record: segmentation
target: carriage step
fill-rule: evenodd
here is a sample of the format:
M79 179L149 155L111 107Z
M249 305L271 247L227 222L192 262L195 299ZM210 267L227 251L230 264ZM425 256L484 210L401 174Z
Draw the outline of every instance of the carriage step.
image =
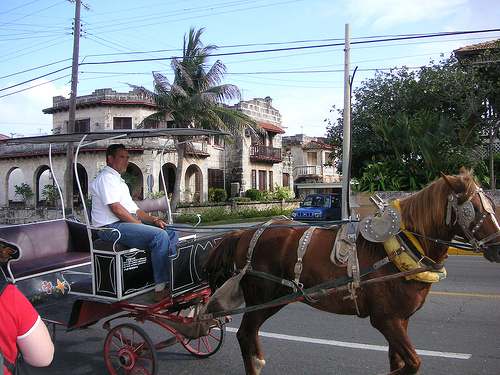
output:
M72 293L85 294L92 295L92 278L88 278L71 284L71 291Z

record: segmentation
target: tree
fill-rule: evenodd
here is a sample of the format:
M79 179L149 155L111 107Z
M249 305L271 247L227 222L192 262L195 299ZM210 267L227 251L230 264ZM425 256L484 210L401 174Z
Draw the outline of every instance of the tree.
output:
M225 66L219 59L208 69L208 60L211 54L217 47L213 45L204 46L200 38L204 29L191 29L184 39L182 59L172 58L171 67L174 73L173 83L160 73L153 73L154 85L154 93L142 87L134 87L152 98L157 107L157 112L147 117L143 122L146 127L162 121L173 120L174 126L184 128L193 127L221 131L235 135L241 134L246 127L256 130L260 129L256 122L243 113L230 108L224 104L227 100L240 99L240 90L234 85L221 83L226 71ZM180 190L187 139L180 139L177 145L178 161L174 188L171 205L174 212L180 199Z
M34 194L31 188L28 184L23 182L21 185L15 185L14 188L15 196L20 196L24 204L31 198Z
M366 168L373 163L378 163L383 159L393 168L420 170L425 169L425 178L433 180L440 171L454 173L462 164L469 167L481 161L476 151L480 143L480 136L485 127L481 125L485 118L484 103L488 101L480 89L481 85L478 81L478 75L459 64L456 58L452 57L436 64L431 62L430 66L411 72L405 68L388 72L377 72L374 78L364 81L354 92L355 100L353 104L351 118L352 140L352 176L357 177L366 176ZM339 118L336 123L329 120L328 134L331 144L340 146L342 141L342 122ZM370 168L371 172L381 168Z

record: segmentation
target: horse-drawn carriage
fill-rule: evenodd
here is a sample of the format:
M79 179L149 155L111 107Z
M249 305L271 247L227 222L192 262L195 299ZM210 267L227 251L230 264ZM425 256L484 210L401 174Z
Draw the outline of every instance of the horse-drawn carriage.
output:
M194 315L209 298L211 289L202 278L202 259L223 234L197 236L193 226L176 225L179 238L176 255L170 258L170 292L167 298L159 302L153 301L154 282L150 255L146 251L100 240L97 234L98 229L91 226L86 206L84 205L86 224L74 218L66 218L63 210L62 219L0 227L0 244L3 257L8 260L2 268L1 276L15 284L37 309L46 323L66 326L68 331L92 325L103 319L107 319L102 327L109 331L105 341L104 354L107 367L112 374L133 373L157 374L157 351L180 342L192 355L203 357L210 356L219 350L224 340L224 325L229 318L197 320ZM173 135L194 136L206 135L212 132L195 129L165 129L98 132L83 134L63 134L54 136L11 139L10 143L50 143L49 159L51 168L52 142L79 142L75 155L75 176L79 150L96 142L125 137L169 137ZM171 338L155 344L144 330L135 324L126 323L112 327L111 322L121 318L130 318L142 323L149 321L172 333ZM137 201L139 208L146 212L166 211L167 220L171 221L168 197L164 196L154 200ZM61 309L66 310L64 314L59 313ZM84 202L81 186L80 193Z
M288 303L300 301L324 311L370 318L371 324L383 334L389 343L390 374L416 374L420 366L420 360L407 335L408 319L422 307L431 285L445 275L443 264L449 245L483 253L489 261L500 263L500 227L495 216L493 203L474 181L470 173L464 170L457 176L444 176L418 193L388 206L377 201L379 212L362 220L346 220L318 225L286 221L269 222L257 227L204 238L190 239L179 244L179 253L190 261L172 259L171 276L173 296L154 305L144 293L152 288L145 271L149 261L139 251L114 247L106 250L95 243L90 225L76 224L65 219L57 222L58 228L71 234L59 241L66 244L57 257L67 260L57 281L42 284L60 298L71 286L71 293L78 295L68 325L68 329L84 327L108 316L130 317L140 322L151 321L174 333L174 338L154 345L144 331L135 325L124 324L111 328L113 317L102 325L109 331L105 344L105 358L111 374L140 368L142 373L155 373L156 350L180 341L192 354L207 356L217 351L222 343L227 315L244 313L237 336L247 374L259 374L265 362L258 338L259 327ZM80 254L61 255L75 252L74 244L76 237L90 257L83 263L70 264ZM15 262L8 269L11 279L29 278L14 267ZM35 250L45 240L41 237L30 243ZM463 237L468 244L452 243L456 236ZM49 260L46 253L33 264ZM82 230L87 232L88 241L82 241ZM31 235L20 235L17 244ZM199 260L206 255L203 271ZM219 288L209 300L211 289ZM184 228L184 235L189 237L190 230ZM202 271L210 283L210 288L204 279ZM54 270L53 264L45 270ZM83 271L77 267L90 267ZM238 308L245 301L246 307Z

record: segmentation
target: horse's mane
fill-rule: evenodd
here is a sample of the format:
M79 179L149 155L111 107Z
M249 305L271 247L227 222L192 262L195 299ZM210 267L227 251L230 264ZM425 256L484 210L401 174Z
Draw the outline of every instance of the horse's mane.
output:
M411 196L400 201L403 222L406 228L417 233L424 235L437 235L432 232L431 228L435 230L444 226L448 197L451 193L452 189L448 182L442 177L437 180L429 184L426 188ZM454 190L458 193L465 192L474 191L476 187L472 173L463 168L459 175L447 176L448 180L453 181Z

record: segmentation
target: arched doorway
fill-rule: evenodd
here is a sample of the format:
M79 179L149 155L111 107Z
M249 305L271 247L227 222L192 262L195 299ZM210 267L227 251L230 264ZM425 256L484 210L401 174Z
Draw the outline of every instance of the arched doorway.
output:
M185 178L185 186L186 188L184 200L192 202L197 203L201 202L202 196L202 174L200 168L196 165L193 164L188 167L186 171Z
M88 175L84 166L79 163L78 162L77 167L78 179L80 183L84 196L84 200L88 198ZM78 183L73 170L73 203L74 207L81 207L82 203L80 194L79 192Z
M167 190L167 194L173 194L175 183L176 168L174 164L170 163L165 163L162 167L163 174L165 179L165 183ZM159 182L159 191L164 191L164 187L162 182L161 181L162 175L161 177L161 173L158 180Z
M131 195L134 200L140 200L144 199L144 188L143 190L144 183L143 178L143 174L140 168L136 164L130 163L129 164L126 172L121 175L129 187Z
M8 192L7 197L9 205L12 204L19 204L23 202L22 196L16 194L16 186L20 186L25 182L25 178L24 173L21 168L17 167L13 167L7 175L7 188Z
M49 189L52 189L48 186L53 186L56 190L53 178L51 174L48 166L42 165L37 169L36 174L36 199L37 205L42 205L47 204L50 199L49 195Z

